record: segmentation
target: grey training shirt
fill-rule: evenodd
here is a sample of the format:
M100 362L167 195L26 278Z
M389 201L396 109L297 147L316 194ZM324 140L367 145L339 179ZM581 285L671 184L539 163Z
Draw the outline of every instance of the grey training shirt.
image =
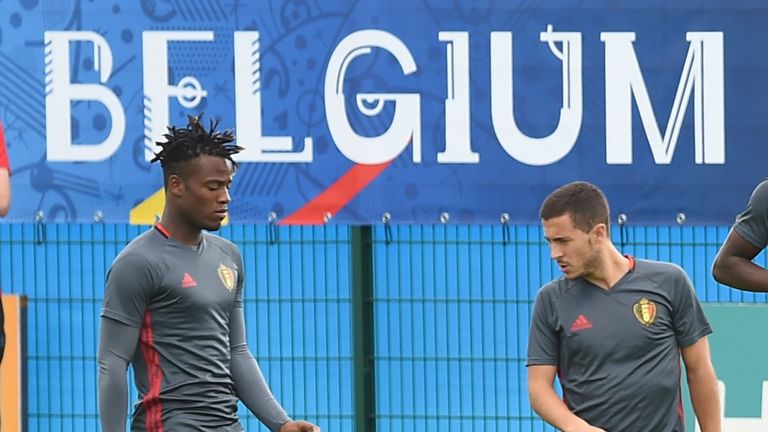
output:
M768 243L768 180L763 180L753 191L747 206L743 213L738 216L733 228L742 237L755 246L761 249L765 248Z
M202 243L195 249L168 237L160 225L135 239L116 258L108 274L102 316L140 329L139 342L131 361L140 399L135 405L132 423L132 430L201 430L242 431L237 416L237 398L230 372L230 316L236 308L242 308L242 263L239 253L233 244L216 236L204 233Z
M632 259L632 269L608 291L581 279L571 281L562 278L545 285L538 294L535 302L528 347L527 365L556 365L566 404L575 414L594 426L600 427L609 432L684 432L680 382L681 369L680 348L689 346L710 333L711 329L690 282L682 269L672 264L646 260Z

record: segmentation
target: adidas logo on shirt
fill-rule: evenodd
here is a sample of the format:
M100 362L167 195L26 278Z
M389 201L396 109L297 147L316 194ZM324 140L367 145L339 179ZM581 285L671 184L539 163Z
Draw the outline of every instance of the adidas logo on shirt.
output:
M182 279L181 283L181 287L184 288L191 288L198 285L196 281L192 276L187 273L185 273Z
M570 330L575 333L584 330L592 328L592 323L587 319L585 315L581 314L574 320L571 326Z

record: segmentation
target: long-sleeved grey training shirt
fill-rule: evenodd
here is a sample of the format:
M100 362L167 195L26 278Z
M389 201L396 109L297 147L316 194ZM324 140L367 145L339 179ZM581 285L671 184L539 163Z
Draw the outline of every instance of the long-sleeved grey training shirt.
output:
M133 409L132 431L243 431L237 416L238 398L271 430L276 431L290 419L271 394L255 360L247 349L242 303L244 277L242 259L235 245L219 237L205 233L199 247L193 248L174 240L162 226L158 225L131 242L116 258L108 274L102 315L99 354L99 402L102 427L105 432L124 431L127 412L126 372L128 364L132 365L139 398Z

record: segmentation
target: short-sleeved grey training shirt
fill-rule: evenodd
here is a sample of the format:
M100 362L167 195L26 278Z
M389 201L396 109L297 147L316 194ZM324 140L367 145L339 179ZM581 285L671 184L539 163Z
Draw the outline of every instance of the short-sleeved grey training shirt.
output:
M733 228L741 236L755 246L761 249L765 248L768 243L768 180L763 180L753 191L747 206L745 210L738 216Z
M198 248L189 247L168 236L160 225L134 239L116 258L108 274L102 315L140 329L139 343L131 361L140 399L133 408L132 431L195 430L242 431L237 415L237 399L230 373L229 318L234 306L242 303L242 261L237 249L232 243L206 232Z
M581 279L572 281L562 278L545 285L538 294L535 302L528 347L527 365L556 365L566 404L575 414L594 426L600 427L609 432L684 432L680 382L681 368L680 348L688 346L710 333L711 329L690 282L682 269L672 264L632 259L632 269L608 291Z

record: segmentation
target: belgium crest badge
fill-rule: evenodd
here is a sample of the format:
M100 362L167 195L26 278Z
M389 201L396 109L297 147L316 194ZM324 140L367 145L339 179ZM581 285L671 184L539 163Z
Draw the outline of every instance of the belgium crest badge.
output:
M221 263L217 270L220 279L224 286L231 292L235 287L235 274L233 270Z
M648 299L643 297L638 302L633 305L633 311L635 316L640 323L647 326L653 323L656 317L656 304Z

